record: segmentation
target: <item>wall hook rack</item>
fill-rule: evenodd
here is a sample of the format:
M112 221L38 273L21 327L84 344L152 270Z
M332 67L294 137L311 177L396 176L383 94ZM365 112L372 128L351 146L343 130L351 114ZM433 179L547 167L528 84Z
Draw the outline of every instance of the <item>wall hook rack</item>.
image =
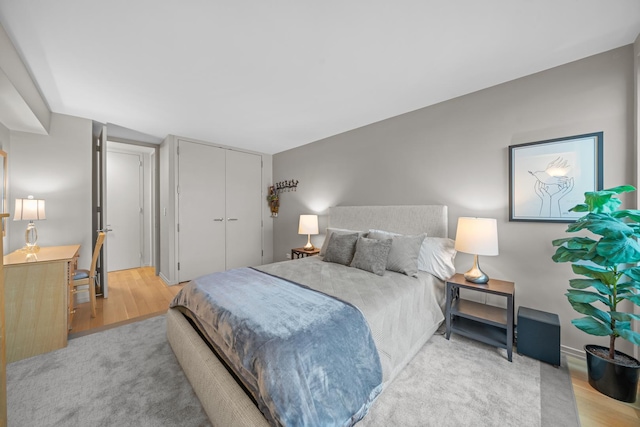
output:
M278 214L280 201L279 202L280 194L283 192L296 191L299 180L292 180L285 181L281 181L271 186L269 186L269 190L267 198L268 202L271 212L271 217L277 217Z

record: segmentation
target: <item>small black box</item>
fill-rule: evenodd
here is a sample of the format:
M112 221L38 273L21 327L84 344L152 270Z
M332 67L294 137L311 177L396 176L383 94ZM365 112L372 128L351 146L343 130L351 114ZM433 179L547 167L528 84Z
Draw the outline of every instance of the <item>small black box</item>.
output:
M558 315L537 310L525 307L519 307L517 318L517 353L528 356L555 366L560 366L560 324Z

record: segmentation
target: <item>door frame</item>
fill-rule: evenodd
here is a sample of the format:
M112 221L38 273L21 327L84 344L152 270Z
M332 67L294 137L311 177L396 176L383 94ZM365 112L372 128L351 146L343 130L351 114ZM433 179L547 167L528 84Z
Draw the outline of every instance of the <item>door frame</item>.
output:
M134 191L137 197L135 229L137 233L137 240L133 234L123 233L120 228L122 243L130 249L138 245L135 263L130 259L132 267L126 268L136 268L153 264L153 247L151 247L152 238L153 214L154 210L152 204L152 183L147 182L152 176L152 170L149 164L151 151L134 148L130 144L125 145L108 139L106 145L107 159L107 187L109 191L113 190L118 194L123 194ZM122 180L119 186L113 187L113 177L109 172L114 170L113 165L118 163L117 156L126 156L126 162L135 162L135 171L137 187L133 181L125 183L125 188L119 188L123 185ZM113 239L111 239L107 267L107 272L119 270L114 268L114 256L117 257ZM114 226L114 206L118 203L108 196L108 211L106 217L112 229ZM126 251L121 246L117 249ZM133 173L129 178L133 178ZM127 166L133 167L127 163Z
M153 223L151 235L152 242L151 246L152 254L151 259L157 276L160 268L160 241L159 237L160 229L160 196L159 187L160 145L156 144L132 140L123 138L107 136L108 141L137 146L151 148L155 151L151 155L151 163L150 161L151 170L152 198L151 202L152 212L151 219ZM106 180L106 176L103 178Z

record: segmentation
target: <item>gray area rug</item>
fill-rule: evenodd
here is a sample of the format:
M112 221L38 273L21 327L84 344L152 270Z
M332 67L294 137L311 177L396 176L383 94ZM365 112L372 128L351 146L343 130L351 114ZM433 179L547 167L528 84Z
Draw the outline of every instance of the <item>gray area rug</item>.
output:
M166 324L164 315L71 340L67 348L9 364L7 372L9 426L208 426L209 422L166 340ZM564 360L562 368L554 368L538 361L514 354L512 364L505 359L506 352L454 335L449 342L440 335L434 335L413 360L374 404L368 416L358 426L575 426L579 425L569 373Z

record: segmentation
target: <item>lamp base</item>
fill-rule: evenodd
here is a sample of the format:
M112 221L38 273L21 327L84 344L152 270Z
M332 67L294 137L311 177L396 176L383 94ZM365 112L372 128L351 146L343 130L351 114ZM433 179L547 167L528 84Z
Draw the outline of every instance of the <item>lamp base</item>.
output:
M308 234L308 240L306 245L302 247L304 248L303 249L307 251L311 251L315 249L315 248L311 242L310 241L310 234Z
M38 239L38 235L37 230L33 221L30 221L25 232L25 247L22 249L26 252L31 252L31 253L39 251L39 246L36 245Z
M28 253L37 253L40 251L40 247L37 245L27 245L20 249L20 251Z
M464 277L466 281L477 284L485 284L489 282L489 278L480 268L478 261L478 255L474 255L474 263L471 269L465 273L464 272Z

